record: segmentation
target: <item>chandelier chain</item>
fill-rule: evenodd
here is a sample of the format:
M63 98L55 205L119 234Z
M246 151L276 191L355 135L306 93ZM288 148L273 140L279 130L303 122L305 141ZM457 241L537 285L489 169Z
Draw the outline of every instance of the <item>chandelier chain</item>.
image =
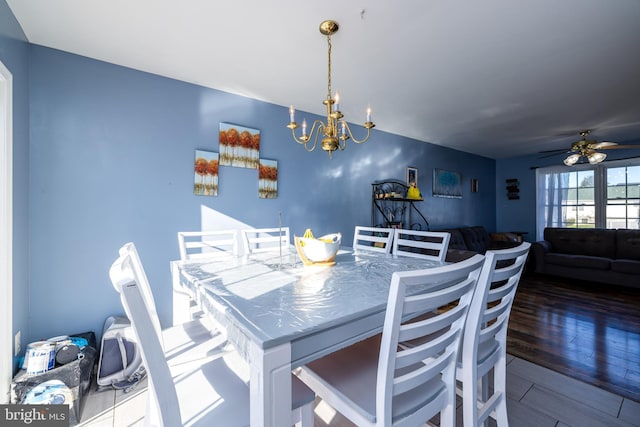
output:
M328 95L327 99L331 99L331 53L332 49L331 36L329 35L327 36L328 46Z

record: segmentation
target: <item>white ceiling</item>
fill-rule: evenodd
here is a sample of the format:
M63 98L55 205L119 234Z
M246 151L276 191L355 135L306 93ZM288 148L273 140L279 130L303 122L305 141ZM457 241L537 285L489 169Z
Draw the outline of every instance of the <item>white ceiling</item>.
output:
M621 142L640 141L640 0L403 0L324 0L241 0L225 1L203 0L174 1L166 0L7 0L30 42L92 58L285 106L295 105L297 109L323 115L327 87L327 41L318 29L321 20L334 19L341 28L332 38L333 87L341 93L341 109L349 122L364 123L366 106L371 105L377 129L497 159L568 147L582 129L595 129L591 136L596 139ZM283 112L283 127L289 119Z

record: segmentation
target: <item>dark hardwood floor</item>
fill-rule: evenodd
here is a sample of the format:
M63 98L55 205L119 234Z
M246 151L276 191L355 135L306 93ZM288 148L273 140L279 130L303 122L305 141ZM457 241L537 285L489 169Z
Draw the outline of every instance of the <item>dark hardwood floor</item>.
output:
M570 280L530 274L525 274L521 279L510 317L507 344L508 353L630 399L640 402L640 290Z

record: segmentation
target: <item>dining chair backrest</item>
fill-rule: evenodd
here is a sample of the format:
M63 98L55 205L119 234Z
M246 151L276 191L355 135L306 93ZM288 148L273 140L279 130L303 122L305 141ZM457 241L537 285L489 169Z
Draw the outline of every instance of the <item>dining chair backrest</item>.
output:
M162 330L152 290L145 271L140 257L134 242L127 242L119 250L119 255L130 271L133 278L139 286L141 293L145 300L145 304L160 340L162 343Z
M393 237L394 237L394 229L390 228L384 228L361 226L356 226L354 231L353 248L356 251L361 250L378 252L387 254L391 253Z
M442 262L445 260L451 235L446 232L438 232L415 230L399 229L395 229L395 233L392 252L394 256L403 256L427 259Z
M161 341L156 331L155 325L147 305L147 299L142 289L137 282L131 258L131 251L121 255L113 264L109 273L113 285L120 296L125 313L131 324L141 349L143 362L150 380L150 391L153 395L148 404L155 406L153 413L158 414L161 421L160 425L167 426L178 426L182 425L178 399L171 373L165 357Z
M506 405L506 341L508 321L518 285L525 266L531 243L524 242L518 246L507 249L487 251L485 260L468 314L463 336L461 353L457 376L462 385L464 426L482 426L489 415L495 412L499 426L508 425ZM493 369L494 375L493 398L487 395L489 390L488 383L481 384L483 406L478 409L478 380L486 376Z
M178 232L178 240L181 260L188 260L210 258L217 258L238 254L237 230L233 229L230 230L193 231L191 232Z
M455 394L455 371L461 336L469 306L483 264L484 256L479 254L462 262L429 269L397 272L392 275L391 283L381 341L377 379L376 415L377 425L394 426L398 419L402 419L402 425L421 425L432 417L435 407L442 410L443 418L454 420L456 407ZM416 341L420 341L410 347L402 343ZM426 313L434 313L427 318L420 316Z
M241 230L243 243L245 254L249 254L263 252L283 250L288 250L290 245L290 232L289 227L276 227L272 228L267 228L245 229Z

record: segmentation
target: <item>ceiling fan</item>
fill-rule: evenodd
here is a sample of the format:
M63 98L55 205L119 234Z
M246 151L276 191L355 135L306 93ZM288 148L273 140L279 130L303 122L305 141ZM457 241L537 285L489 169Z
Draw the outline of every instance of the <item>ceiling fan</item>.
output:
M635 148L640 148L640 145L619 145L618 143L605 141L601 142L586 138L591 131L592 130L584 130L580 132L581 140L572 143L570 150L565 153L570 154L564 159L563 163L568 166L573 166L583 157L587 159L590 164L596 164L604 161L607 155L596 150ZM562 152L565 150L550 150L549 152Z

